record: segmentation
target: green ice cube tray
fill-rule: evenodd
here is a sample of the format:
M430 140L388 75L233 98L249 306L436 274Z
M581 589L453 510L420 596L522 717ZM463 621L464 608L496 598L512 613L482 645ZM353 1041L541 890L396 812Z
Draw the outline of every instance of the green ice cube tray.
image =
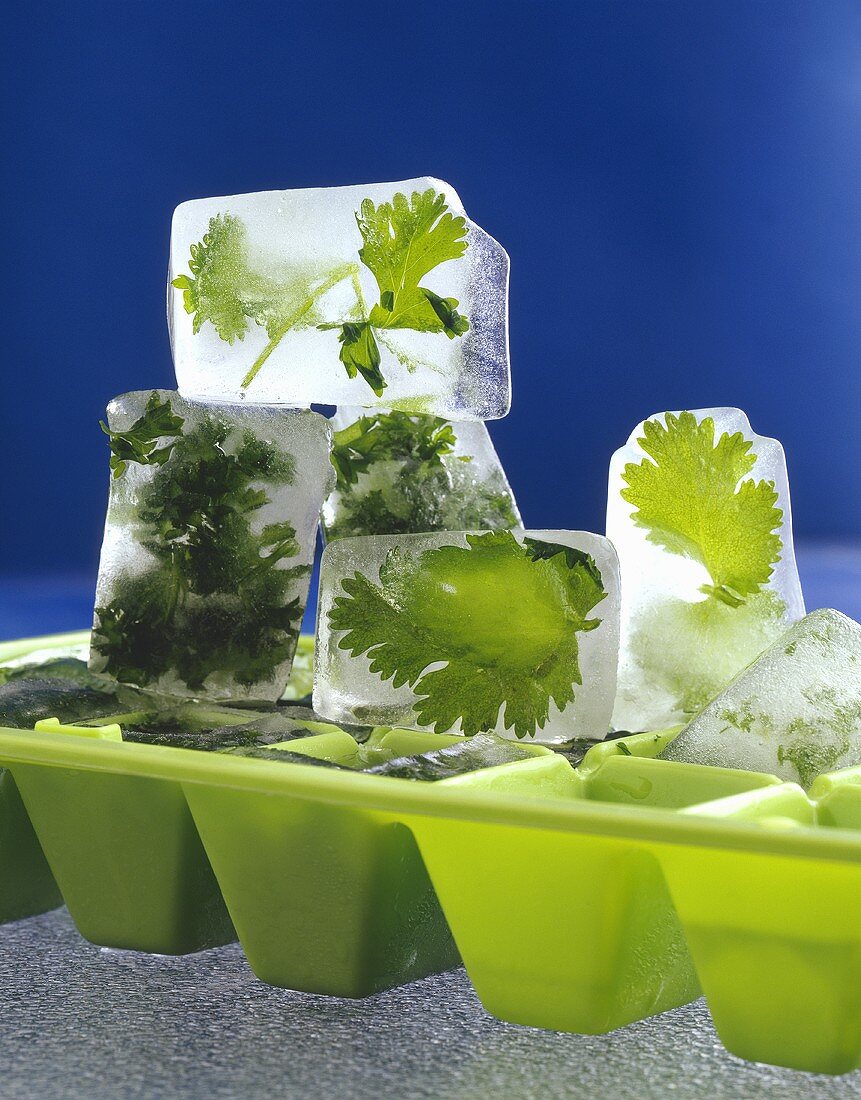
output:
M636 735L595 745L576 770L560 755L536 747L532 758L432 783L51 732L0 731L1 809L23 836L32 825L78 928L97 943L168 953L194 951L238 937L255 973L268 983L355 998L455 965L460 956L486 1009L507 1021L556 1029L599 1034L706 995L719 1035L730 1051L746 1058L818 1072L843 1073L861 1064L861 767L819 778L809 792L771 776L655 759L674 732ZM5 919L54 905L55 895L32 901L33 875L46 876L38 846L31 839L28 860L0 861Z

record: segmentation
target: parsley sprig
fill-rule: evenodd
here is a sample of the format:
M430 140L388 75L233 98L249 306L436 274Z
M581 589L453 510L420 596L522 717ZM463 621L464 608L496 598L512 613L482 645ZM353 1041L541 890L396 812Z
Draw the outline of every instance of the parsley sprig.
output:
M396 412L365 415L334 435L332 461L337 473L337 485L327 510L326 533L330 539L352 535L416 533L437 530L468 530L518 527L520 521L512 497L500 473L481 480L470 475L471 455L454 453L457 442L454 424L437 417Z
M193 316L193 333L198 333L206 321L212 324L221 339L230 344L243 339L252 322L264 328L270 340L244 376L240 388L247 389L284 336L291 330L310 325L337 332L340 345L339 359L350 379L361 375L375 394L381 396L387 384L381 370L382 359L377 336L381 331L399 329L445 334L451 340L461 337L469 328L468 319L457 311L459 302L422 286L421 281L440 264L462 257L468 246L466 220L449 212L444 196L431 189L409 196L397 192L391 202L376 204L365 198L355 219L363 242L357 253L362 264L372 273L379 289L379 299L368 312L359 279L360 265L352 261L310 278L299 273L275 276L254 269L249 257L246 227L240 218L225 212L212 218L202 240L191 245L188 274L178 275L171 284L182 292L185 311ZM350 279L356 302L349 316L334 322L325 322L315 313L320 299L338 284Z
M100 421L101 430L108 436L111 453L110 466L114 478L121 477L130 461L144 465L163 465L171 454L175 439L181 432L183 420L173 414L169 402L162 399L157 392L153 392L141 417L125 432L115 432L110 430L104 421ZM161 439L168 441L159 446Z

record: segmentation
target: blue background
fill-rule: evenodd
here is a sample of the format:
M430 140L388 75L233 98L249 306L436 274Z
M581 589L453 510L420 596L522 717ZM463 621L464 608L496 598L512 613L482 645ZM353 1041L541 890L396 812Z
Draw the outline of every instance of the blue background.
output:
M797 532L831 539L861 534L861 474L856 439L861 393L861 285L859 105L861 101L861 4L840 0L698 0L432 4L251 2L236 4L18 4L5 18L1 92L9 114L3 144L3 363L0 604L23 624L59 629L87 623L107 492L107 451L97 423L107 399L124 390L173 384L163 303L169 224L172 207L190 197L283 187L375 181L432 173L456 185L471 215L506 246L512 257L513 412L491 428L529 525L602 529L607 458L638 420L659 409L735 403L747 410L757 431L781 437L787 446ZM25 618L34 594L66 579L80 586L70 606L54 599L51 623Z

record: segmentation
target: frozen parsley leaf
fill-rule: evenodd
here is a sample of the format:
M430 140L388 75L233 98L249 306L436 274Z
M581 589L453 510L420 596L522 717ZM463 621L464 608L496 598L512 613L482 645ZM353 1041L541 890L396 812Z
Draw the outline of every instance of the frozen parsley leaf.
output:
M381 396L386 385L380 370L381 357L378 345L370 324L366 322L356 323L343 323L339 336L341 347L339 358L346 370L348 377L354 378L360 373L376 395Z
M243 339L252 323L264 328L270 340L246 371L240 385L246 390L288 332L313 325L322 331L337 330L340 347L339 359L351 379L360 375L379 398L386 387L375 329L402 329L445 334L452 340L465 334L470 322L457 311L458 301L420 286L420 280L443 262L461 257L467 248L465 218L450 213L444 197L431 189L410 197L398 192L388 204L365 199L356 217L363 243L358 256L376 278L381 296L368 314L358 277L360 268L355 259L328 270L289 266L263 268L249 260L246 224L237 216L223 212L210 219L207 233L190 248L189 273L176 276L171 285L182 291L184 308L193 318L193 333L198 334L205 322L211 322L221 339L230 344ZM318 304L331 289L349 279L355 291L355 303L336 321L323 319Z
M172 285L182 290L185 311L193 316L193 332L198 333L205 321L211 321L221 339L231 344L237 339L243 339L248 327L248 312L243 298L242 287L248 276L246 260L246 229L241 219L229 214L220 214L210 219L208 231L200 242L191 244L189 266L191 276L181 275L174 279Z
M750 453L753 444L740 433L723 433L716 443L714 421L708 416L699 423L691 412L666 415L666 427L657 419L646 422L640 444L650 459L626 465L622 476L628 487L621 491L622 498L638 509L632 515L636 524L648 530L647 539L671 552L702 563L713 582L701 590L731 606L738 606L766 585L780 556L782 541L777 533L783 517L773 481L743 480L755 464L756 456Z
M431 188L423 192L414 192L410 198L401 193L395 194L391 203L374 204L369 198L363 201L356 220L364 242L358 256L374 275L380 291L380 302L372 308L369 320L372 325L382 328L407 328L423 332L446 332L452 337L462 335L468 328L467 319L456 313L457 300L443 299L419 285L422 278L442 263L462 257L467 247L465 218L450 213L444 197Z
M101 420L100 427L108 437L112 456L109 463L115 479L122 476L129 461L145 465L163 465L169 457L173 448L175 439L181 433L184 422L182 417L174 415L168 398L163 400L155 390L149 398L144 412L126 432L113 431ZM158 447L159 441L167 438L171 440Z
M458 300L451 298L443 298L423 287L423 293L442 324L443 330L450 340L462 335L469 329L469 324L466 318L457 311Z
M418 698L415 706L418 723L442 733L459 723L467 735L495 728L502 707L503 726L523 738L545 725L552 700L561 710L574 699L574 686L581 683L578 634L598 627L600 620L586 617L606 595L598 568L587 554L572 567L564 553L536 557L533 547L522 546L508 530L467 536L468 547L442 546L414 556L398 548L391 551L379 572L379 587L359 571L340 582L345 595L337 596L328 617L333 630L345 632L337 645L354 656L368 654L371 671L397 688L408 683Z

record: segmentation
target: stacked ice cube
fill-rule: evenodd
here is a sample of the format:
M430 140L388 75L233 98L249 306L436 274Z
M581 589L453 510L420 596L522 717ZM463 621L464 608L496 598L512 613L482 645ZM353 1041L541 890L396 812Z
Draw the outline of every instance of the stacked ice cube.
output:
M322 572L315 701L319 713L342 723L396 721L415 727L555 740L603 736L610 722L618 644L619 587L616 555L607 540L589 533L522 530L520 514L484 422L507 414L510 404L507 326L508 256L466 213L455 191L443 181L425 177L400 183L251 194L187 201L174 212L167 314L179 393L146 391L117 398L107 412L113 476L96 603L90 666L125 682L175 696L275 701L286 683L304 609L317 520L321 512L328 547ZM309 408L314 402L337 406L331 441L325 421Z
M610 728L652 729L695 719L670 751L715 762L748 759L787 775L832 742L848 704L831 681L855 643L839 622L828 625L831 662L814 662L796 677L786 663L813 644L809 617L787 641L782 635L805 614L793 552L786 464L779 442L754 434L745 415L732 407L658 414L641 423L611 461L606 538L584 531L526 530L485 422L507 414L510 404L507 322L508 259L503 249L467 216L455 191L443 181L423 178L398 183L274 192L192 200L176 209L172 226L168 318L179 392L151 390L116 398L108 410L112 479L92 638L91 668L135 688L226 703L279 700L288 677L305 606L318 520L328 543L322 562L313 702L319 716L334 721L553 742L602 738ZM756 670L773 666L818 711L785 723ZM732 712L742 716L721 748L718 726ZM311 403L338 406L331 426Z

